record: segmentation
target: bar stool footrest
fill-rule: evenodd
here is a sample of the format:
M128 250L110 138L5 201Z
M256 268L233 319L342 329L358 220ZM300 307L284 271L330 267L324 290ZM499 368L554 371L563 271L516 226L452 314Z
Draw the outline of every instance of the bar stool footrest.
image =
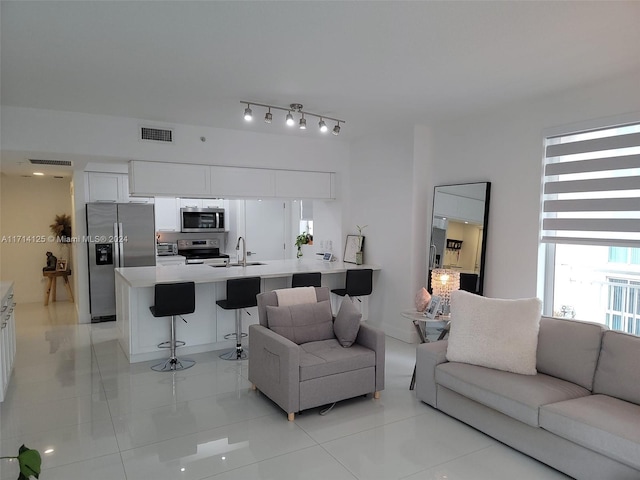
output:
M157 348L171 348L171 342L170 340L161 343L157 345ZM175 341L175 346L177 347L181 347L186 345L186 343L182 341Z
M237 335L234 331L233 333L227 334L224 337L224 339L234 339L238 336ZM248 334L246 333L241 333L241 338L244 338L248 336Z
M194 366L196 362L192 360L188 359L182 359L175 357L177 358L170 358L151 367L152 370L160 372L177 371L185 370Z
M233 349L229 350L219 356L220 359L233 361L238 360L245 360L249 358L248 352L245 348L241 348L238 352L238 348Z

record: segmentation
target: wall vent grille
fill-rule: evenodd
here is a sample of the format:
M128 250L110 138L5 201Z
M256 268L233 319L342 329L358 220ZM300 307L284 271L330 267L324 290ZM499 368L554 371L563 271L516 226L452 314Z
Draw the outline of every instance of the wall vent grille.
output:
M160 142L165 143L173 143L173 131L169 129L162 129L146 127L140 127L140 136L141 140L148 141Z
M70 167L73 165L72 161L64 160L53 160L33 159L29 159L29 163L34 165L38 165L61 166Z

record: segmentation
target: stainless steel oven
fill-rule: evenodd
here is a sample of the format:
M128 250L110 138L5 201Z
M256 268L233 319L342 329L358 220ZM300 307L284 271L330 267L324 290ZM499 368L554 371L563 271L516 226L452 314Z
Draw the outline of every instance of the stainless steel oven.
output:
M182 239L178 241L178 254L186 257L186 264L205 264L210 265L229 263L229 256L220 252L218 239L206 239L186 240Z
M189 233L206 232L225 232L225 211L221 208L180 208L181 226L181 232Z

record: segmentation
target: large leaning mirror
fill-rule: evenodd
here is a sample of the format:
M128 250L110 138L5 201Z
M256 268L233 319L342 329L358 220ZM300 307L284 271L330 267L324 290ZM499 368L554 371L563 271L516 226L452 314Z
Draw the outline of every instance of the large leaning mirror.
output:
M453 269L460 272L460 289L483 295L483 287L490 193L490 182L463 184L436 186L434 190L434 198L430 249L429 250L429 276L428 281L430 285L431 270L437 268Z

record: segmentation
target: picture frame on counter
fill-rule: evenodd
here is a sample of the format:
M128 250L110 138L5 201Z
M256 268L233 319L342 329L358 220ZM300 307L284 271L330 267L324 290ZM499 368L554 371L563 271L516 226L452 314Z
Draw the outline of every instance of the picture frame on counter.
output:
M349 263L357 263L356 254L363 249L365 237L357 235L347 235L346 240L343 261Z
M442 300L440 296L432 295L430 302L425 311L424 316L430 319L434 319L438 312Z

